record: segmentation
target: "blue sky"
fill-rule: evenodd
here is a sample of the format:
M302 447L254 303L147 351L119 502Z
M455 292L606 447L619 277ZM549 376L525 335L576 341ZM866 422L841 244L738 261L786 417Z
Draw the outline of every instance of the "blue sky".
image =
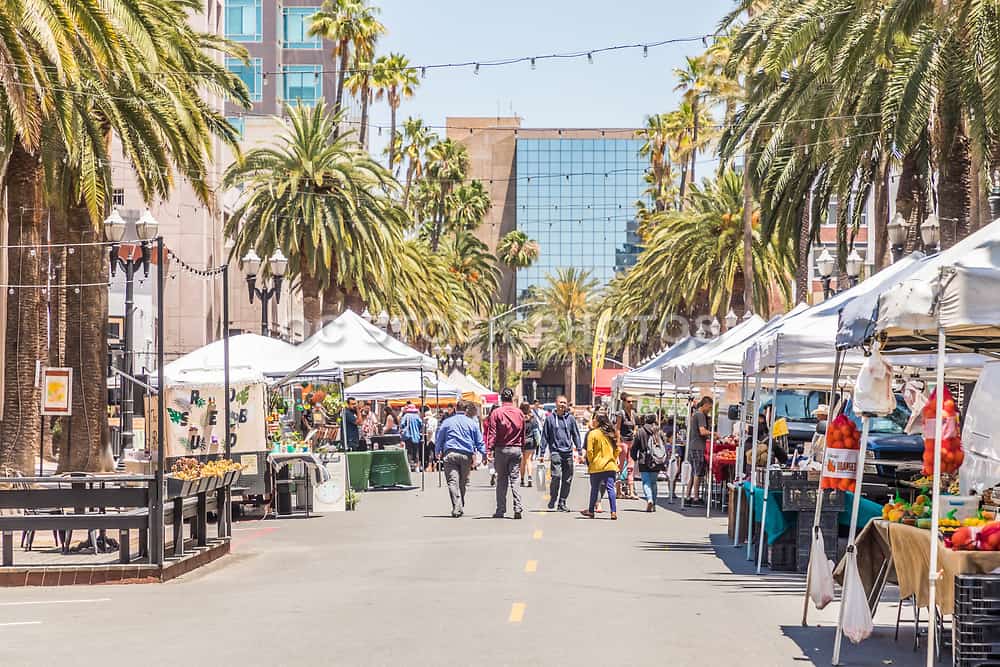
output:
M479 0L371 0L382 9L381 19L390 32L379 43L379 53L402 52L415 64L485 60L592 49L623 43L646 43L713 32L722 16L733 6L732 0L615 0L506 0L498 3ZM703 51L701 42L656 47L644 59L640 49L598 55L590 66L585 59L563 62L542 60L533 72L527 63L483 69L477 77L470 68L431 70L414 97L404 102L399 112L400 122L409 115L420 116L431 125L443 125L446 116L474 116L519 115L528 127L625 127L641 125L645 114L670 110L676 102L672 69L683 65L684 57ZM377 103L372 111L372 123L388 125L389 113L385 103ZM386 140L373 132L373 150L380 150Z

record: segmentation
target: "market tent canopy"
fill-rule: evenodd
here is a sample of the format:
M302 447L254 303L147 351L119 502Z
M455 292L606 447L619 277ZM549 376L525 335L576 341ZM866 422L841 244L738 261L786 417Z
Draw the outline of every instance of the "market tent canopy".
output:
M708 340L691 337L685 337L666 350L644 364L637 369L617 376L612 383L612 392L617 393L627 393L635 395L658 395L660 391L671 387L664 387L660 371L661 367L671 361L708 343Z
M879 298L876 335L885 334L887 348L907 348L917 350L936 349L938 328L944 329L950 349L973 352L997 348L1000 339L1000 219L960 241L950 248L927 260L921 267Z
M447 382L454 386L462 392L462 398L466 400L470 400L487 404L499 404L499 395L486 387L472 378L455 369L451 373L447 378Z
M757 345L748 349L744 368L748 375L779 366L783 372L811 375L822 375L832 372L836 356L835 347L839 325L839 312L851 301L863 295L882 293L898 282L900 278L913 272L920 259L911 255L900 260L851 288L782 321L757 339ZM846 372L860 367L864 358L861 350L852 350L844 354L842 365Z
M693 364L700 360L710 359L718 352L756 332L766 325L764 320L756 315L752 315L718 337L710 341L705 345L672 360L666 364L660 369L664 381L676 387L692 387L692 382L691 372Z
M596 375L594 385L591 392L595 396L610 396L612 392L612 384L615 378L625 373L624 369L618 368L601 368L596 370Z
M244 333L229 337L229 361L231 372L238 367L253 369L265 375L280 376L292 371L301 365L299 348L280 340L249 333ZM224 367L224 340L218 340L189 353L164 366L164 374L167 381L193 370L217 371L221 372Z
M433 372L437 370L437 362L381 330L350 310L346 311L299 345L299 359L303 363L313 358L319 357L319 363L308 372L320 374L340 369L347 373L364 373L383 370L422 369Z
M186 386L218 387L224 386L224 369L200 369L194 368L178 370L168 373L165 365L165 385L169 387ZM264 384L267 380L259 370L246 366L234 366L230 365L229 381L231 385L250 384Z
M778 326L787 318L793 317L809 308L806 304L800 303L787 313L774 317L758 330L735 342L724 349L720 350L710 358L700 359L695 363L692 370L693 378L696 383L708 383L715 382L721 384L741 382L744 374L744 358L748 349L755 345L759 338Z
M422 396L427 400L433 401L438 396L442 401L453 402L461 398L462 393L459 388L441 378L434 372L404 371L388 371L373 375L345 389L345 395L359 400L369 401L380 400L391 401L420 400Z

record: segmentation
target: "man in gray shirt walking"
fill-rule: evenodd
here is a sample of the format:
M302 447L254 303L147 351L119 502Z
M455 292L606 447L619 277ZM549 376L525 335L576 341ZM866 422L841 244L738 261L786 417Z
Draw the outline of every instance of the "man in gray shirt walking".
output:
M684 501L688 504L695 505L702 504L701 491L701 482L707 470L705 459L706 444L712 435L709 425L709 415L713 407L713 399L708 396L701 398L692 414L688 430L688 460L692 468L692 473L685 494Z
M569 512L566 502L570 493L574 467L574 450L581 450L580 433L565 396L559 395L556 400L556 410L547 416L542 432L542 455L548 450L550 458L550 494L548 506L550 510L555 508L558 501L558 511Z

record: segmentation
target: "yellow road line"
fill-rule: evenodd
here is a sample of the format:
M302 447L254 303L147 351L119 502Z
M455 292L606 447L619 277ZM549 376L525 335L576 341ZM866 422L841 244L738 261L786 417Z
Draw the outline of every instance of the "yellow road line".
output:
M525 603L513 603L511 609L508 620L509 623L520 623L523 618L526 605Z
M537 560L530 560L526 562L524 569L525 573L533 573L537 571Z
M544 532L540 529L536 529L533 534L533 539L538 540L542 539L543 533Z

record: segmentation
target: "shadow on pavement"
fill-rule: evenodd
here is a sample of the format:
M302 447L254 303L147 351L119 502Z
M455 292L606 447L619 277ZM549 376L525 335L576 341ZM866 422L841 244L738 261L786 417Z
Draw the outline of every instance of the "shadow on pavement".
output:
M847 666L854 665L891 665L895 667L915 667L926 663L926 647L913 651L912 636L902 632L899 641L894 641L895 629L893 625L876 625L872 635L860 644L855 645L845 638L841 645L840 664ZM781 627L783 634L797 644L802 651L802 656L795 658L796 661L825 667L831 664L836 630L834 623L821 626L803 627L799 625L786 625ZM946 652L942 654L940 664L944 665L950 662Z

